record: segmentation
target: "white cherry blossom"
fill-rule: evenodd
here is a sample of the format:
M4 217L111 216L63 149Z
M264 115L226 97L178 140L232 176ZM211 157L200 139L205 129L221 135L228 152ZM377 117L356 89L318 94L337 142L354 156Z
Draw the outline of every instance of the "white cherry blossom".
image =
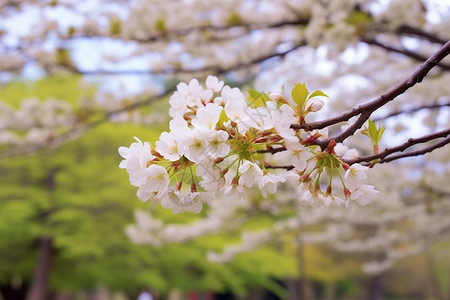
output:
M268 194L268 193L273 194L277 191L277 187L279 182L285 182L286 178L278 174L266 173L260 179L258 183L258 187L260 190L263 197L266 198Z
M372 199L375 194L379 193L375 188L374 186L370 185L363 184L353 191L352 192L350 196L350 199L357 202L358 204L363 206L366 205L371 202Z
M359 187L361 186L363 180L367 178L367 174L365 173L369 168L365 166L363 166L359 164L354 164L345 172L344 179L345 183L348 188L351 192L355 190Z
M239 178L239 186L244 187L250 188L254 186L253 185L258 183L263 175L263 172L260 167L256 164L246 160L239 168L240 177Z
M192 121L192 125L196 128L203 128L211 130L214 130L218 121L220 117L220 115L223 109L223 107L213 103L208 103L206 106L202 107L197 110L195 118Z
M141 172L143 172L147 166L150 161L154 159L154 157L151 153L150 146L148 142L143 142L136 137L134 137L137 142L132 143L129 148L121 146L118 150L120 155L125 159L120 162L119 168L125 168L129 174L130 178L131 185L139 186L142 179Z
M140 182L138 195L142 201L146 201L155 197L159 199L165 194L168 188L170 182L168 174L164 167L152 164L148 167L141 173L142 179Z
M182 137L177 134L173 132L163 132L160 137L159 141L156 141L155 145L157 151L167 159L171 161L176 161L180 159L184 154L185 150L185 146L183 142Z

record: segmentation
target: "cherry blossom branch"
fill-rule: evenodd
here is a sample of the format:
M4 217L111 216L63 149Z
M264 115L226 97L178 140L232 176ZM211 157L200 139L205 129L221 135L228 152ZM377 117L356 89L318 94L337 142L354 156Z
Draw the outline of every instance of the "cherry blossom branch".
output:
M403 48L403 49L392 47L394 46L387 45L378 41L375 39L362 39L362 41L368 44L376 46L382 48L391 52L402 54L411 58L415 59L416 61L423 62L427 60L427 57ZM441 62L436 65L443 69L447 71L450 71L450 65Z
M447 138L437 143L432 146L424 148L420 150L410 152L402 154L393 155L387 158L381 160L376 163L386 163L395 160L408 157L413 157L423 155L430 152L434 151L434 150L442 147L450 143L450 137L447 137ZM368 163L365 164L368 165Z
M424 31L418 28L412 27L408 25L401 25L397 30L398 33L403 34L408 34L423 38L433 43L444 44L446 43L446 40L441 38L434 34L429 32Z
M399 159L409 157L414 157L426 154L444 146L450 143L450 128L442 131L418 138L412 138L403 144L392 148L386 148L382 153L366 156L351 160L344 160L348 165L352 165L356 163L360 163L363 165L371 166L374 160L378 159L377 163L387 163ZM402 152L412 146L418 144L428 142L441 137L445 137L445 139L430 146L418 150L405 153L393 154L397 152ZM265 164L265 168L272 169L283 169L290 170L295 167L291 165L279 165L281 166ZM259 153L274 153L284 151L287 149L281 148L259 151Z
M317 142L324 149L332 139L340 143L350 136L364 124L375 110L383 106L405 92L416 84L421 82L432 68L433 68L445 57L450 54L450 40L431 56L413 73L409 77L390 89L384 94L369 102L362 104L350 111L336 117L321 121L301 124L292 124L291 128L298 130L299 129L304 129L308 130L319 129L345 121L346 121L355 116L359 115L358 119L338 136Z
M273 165L265 164L264 167L268 169L283 169L290 170L294 168L294 166L292 165L282 165L276 166L278 165Z
M427 109L430 110L439 109L445 107L450 107L450 101L449 103L445 103L439 104L439 103L421 106L410 109L409 110L397 111L390 113L384 116L372 119L374 121L380 121L403 114L409 114L417 112L423 110Z
M366 162L368 163L373 161L377 159L380 159L379 163L387 162L401 158L406 157L422 155L444 146L450 142L450 127L441 131L427 135L417 138L411 138L403 144L393 147L387 148L383 151L377 154L361 157L351 160L345 161L350 165L356 163ZM419 150L401 154L394 155L387 158L387 156L397 152L402 152L414 145L423 143L431 141L440 138L445 138L445 139L435 144L425 148Z
M149 43L185 37L187 35L194 32L207 32L205 31L220 32L241 29L248 32L249 34L255 30L280 28L287 26L293 26L308 25L310 19L296 19L288 21L282 21L269 24L264 24L238 23L230 25L221 25L201 24L188 28L174 29L170 31L162 31L144 38L130 37L129 40L140 43ZM69 40L81 38L92 38L92 35L80 34L76 34L65 39ZM122 39L120 36L105 36L105 38Z
M171 68L159 70L129 70L117 71L95 70L91 71L87 70L78 70L77 73L84 75L105 75L128 74L138 75L159 74L174 74L187 73L210 72L218 75L226 73L232 71L247 68L265 61L272 58L281 57L281 58L285 56L289 53L305 45L303 42L302 43L298 43L289 49L285 51L276 53L270 53L263 56L258 57L252 60L244 62L240 62L232 66L225 68L216 65L212 65L199 68L192 69L180 68Z

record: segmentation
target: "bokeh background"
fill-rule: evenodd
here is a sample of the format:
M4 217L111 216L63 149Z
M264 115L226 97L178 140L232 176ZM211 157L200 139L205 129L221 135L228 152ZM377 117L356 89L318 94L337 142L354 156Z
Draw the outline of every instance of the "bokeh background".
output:
M450 298L450 153L448 145L427 155L375 166L368 178L381 191L376 200L364 207L318 207L298 202L292 188L281 187L278 193L266 201L249 192L246 206L226 204L206 208L198 215L187 213L176 215L161 207L139 201L125 171L117 167L121 159L117 151L119 146L129 146L135 136L154 144L161 132L168 129L168 100L178 82L188 82L194 77L203 83L208 75L215 75L231 86L284 93L296 82L306 82L310 90L321 89L331 97L318 119L334 116L378 96L408 76L450 37L450 3L445 0L278 0L274 1L252 0L113 0L109 1L31 0L27 1L1 0L0 5L0 300L27 300L142 299L177 299L398 299L429 299L442 300ZM436 67L424 81L375 114L373 118L387 126L382 148L399 144L410 138L450 127L450 61L447 57ZM356 146L361 153L370 153L371 145L365 136L352 138L348 146ZM329 133L337 132L341 126L333 126Z

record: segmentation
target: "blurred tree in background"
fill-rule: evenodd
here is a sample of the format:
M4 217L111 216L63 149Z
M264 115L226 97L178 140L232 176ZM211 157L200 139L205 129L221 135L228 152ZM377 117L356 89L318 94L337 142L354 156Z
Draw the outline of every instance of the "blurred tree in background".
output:
M132 135L153 142L168 125L168 98L178 82L217 74L229 84L269 92L303 82L330 95L330 106L310 122L337 116L381 95L407 78L449 39L450 6L446 1L404 0L380 1L337 0L269 1L0 1L0 261L0 290L4 299L78 299L80 291L92 291L103 287L124 293L132 300L145 288L159 298L176 297L178 291L184 296L193 291L235 294L245 298L262 299L270 294L286 299L380 299L386 295L409 297L413 299L447 299L450 293L448 243L449 225L450 131L450 60L438 61L424 80L375 112L371 117L387 126L380 150L408 143L410 137L424 140L384 158L371 169L370 180L380 191L378 199L368 206L348 209L311 207L299 201L294 192L284 189L266 200L252 196L247 204L216 205L198 215L174 215L161 208L139 202L123 171L117 167L120 159L116 148L130 143ZM357 147L362 157L370 156L372 149L367 137L351 136L347 146ZM331 136L338 134L344 122L327 127ZM396 154L417 157L399 160Z

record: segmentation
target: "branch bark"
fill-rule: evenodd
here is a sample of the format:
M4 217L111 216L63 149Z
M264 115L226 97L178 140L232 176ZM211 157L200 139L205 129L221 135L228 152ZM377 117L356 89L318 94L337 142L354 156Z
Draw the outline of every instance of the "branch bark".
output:
M406 49L396 48L394 47L380 42L375 39L362 39L362 42L375 46L382 48L391 52L396 53L402 54L411 58L419 62L425 62L427 59L427 57L422 55L415 52L410 51ZM438 66L444 70L449 71L450 71L450 65L441 62L436 65Z
M417 112L421 110L429 109L430 110L439 109L445 107L450 107L450 101L449 103L445 103L439 104L439 103L428 105L421 106L406 110L392 112L384 116L372 119L375 122L387 119L393 117L403 114L411 114Z
M381 160L377 163L383 163L402 158L407 157L422 155L444 146L450 142L450 128L444 130L417 138L411 138L406 142L398 146L387 148L383 151L377 154L362 157L352 160L345 161L350 165L356 163L366 162L370 162L379 159ZM439 138L444 138L443 140L435 144L425 148L419 150L401 154L394 155L387 158L387 156L397 152L402 152L414 145L431 141Z
M340 134L335 137L330 138L326 140L320 141L319 145L324 149L332 139L340 143L350 136L366 122L373 112L386 104L405 92L416 84L421 82L430 71L432 69L445 57L450 54L450 41L449 41L425 61L417 70L404 80L390 89L384 94L371 101L361 105L348 112L336 117L321 121L302 124L295 124L291 125L291 128L296 129L304 129L308 130L319 129L345 121L347 121L351 118L359 115L356 121Z

